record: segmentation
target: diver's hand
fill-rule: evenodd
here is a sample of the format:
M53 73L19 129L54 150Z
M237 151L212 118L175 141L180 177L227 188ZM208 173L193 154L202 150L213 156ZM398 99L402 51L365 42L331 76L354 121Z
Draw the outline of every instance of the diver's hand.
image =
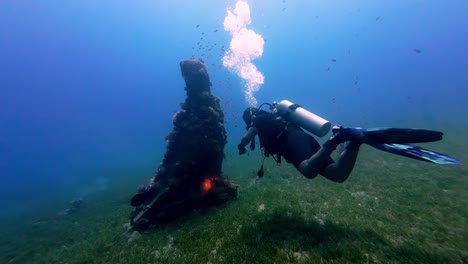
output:
M242 155L246 153L247 152L247 148L246 150L245 146L241 146L240 144L236 147L238 147L239 155Z

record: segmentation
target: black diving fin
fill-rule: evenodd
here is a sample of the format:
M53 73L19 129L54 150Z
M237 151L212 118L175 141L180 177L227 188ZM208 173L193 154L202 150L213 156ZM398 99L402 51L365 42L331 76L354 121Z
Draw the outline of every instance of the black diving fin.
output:
M442 139L443 133L438 131L422 129L400 128L374 128L370 129L360 128L351 128L337 127L333 133L339 132L342 128L351 138L351 140L359 140L366 144L383 151L402 156L428 162L439 164L462 164L462 162L457 159L441 153L416 146L407 143L422 143L438 141Z

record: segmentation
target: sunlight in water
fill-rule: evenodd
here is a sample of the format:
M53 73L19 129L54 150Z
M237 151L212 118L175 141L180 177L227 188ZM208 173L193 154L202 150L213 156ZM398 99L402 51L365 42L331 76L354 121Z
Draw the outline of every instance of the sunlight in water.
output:
M255 106L257 103L254 93L259 90L264 81L264 76L256 67L252 62L255 59L262 56L264 44L264 40L263 37L252 30L245 27L251 23L250 12L250 8L247 2L242 0L237 2L234 10L232 11L228 9L226 15L224 22L224 29L230 33L232 37L230 44L230 48L225 54L223 58L223 66L234 72L245 81L245 97L250 106Z

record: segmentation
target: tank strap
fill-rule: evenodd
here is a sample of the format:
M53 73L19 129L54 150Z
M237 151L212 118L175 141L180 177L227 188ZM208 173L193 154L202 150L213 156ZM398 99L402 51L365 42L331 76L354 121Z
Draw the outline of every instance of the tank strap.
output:
M299 107L303 107L295 103L294 103L292 104L287 108L290 110L285 113L285 119L289 119L289 117L290 113L297 109Z
M294 103L288 107L289 109L293 111L299 107L303 107L302 106L295 103Z

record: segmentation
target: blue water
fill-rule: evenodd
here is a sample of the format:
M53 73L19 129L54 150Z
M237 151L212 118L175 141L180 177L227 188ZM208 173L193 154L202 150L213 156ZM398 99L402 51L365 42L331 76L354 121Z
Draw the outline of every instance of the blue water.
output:
M245 98L245 82L234 72L223 66L223 57L228 49L232 36L222 28L226 11L235 7L236 1L90 1L21 1L7 0L0 3L0 205L4 209L0 215L14 214L45 205L58 197L68 199L108 189L112 182L131 177L136 173L149 173L137 177L150 178L164 154L166 144L164 136L172 130L172 117L186 96L178 62L191 57L204 60L213 83L212 92L220 98L226 115L226 128L229 134L227 150L233 152L244 128L239 115L249 103ZM298 103L336 124L370 127L395 126L414 126L428 128L466 131L468 108L468 15L468 2L463 0L363 1L326 1L261 0L249 1L251 22L247 27L264 38L263 55L251 61L264 76L264 82L254 94L258 103L286 99Z

